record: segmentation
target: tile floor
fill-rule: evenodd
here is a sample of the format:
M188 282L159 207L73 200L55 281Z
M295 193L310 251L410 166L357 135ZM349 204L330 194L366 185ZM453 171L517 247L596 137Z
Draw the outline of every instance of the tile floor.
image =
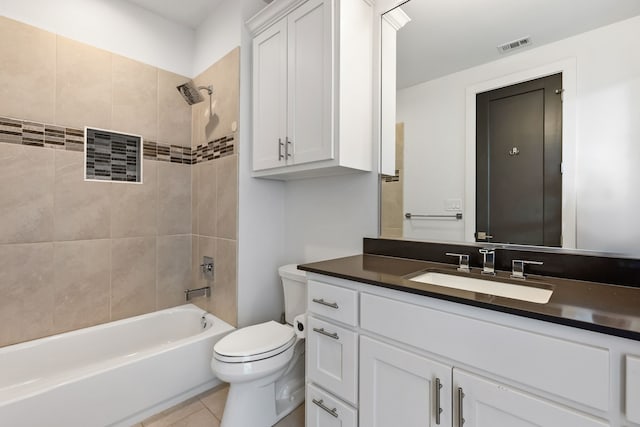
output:
M228 385L222 385L155 415L132 427L219 427L223 412L228 392ZM273 427L304 427L304 403Z

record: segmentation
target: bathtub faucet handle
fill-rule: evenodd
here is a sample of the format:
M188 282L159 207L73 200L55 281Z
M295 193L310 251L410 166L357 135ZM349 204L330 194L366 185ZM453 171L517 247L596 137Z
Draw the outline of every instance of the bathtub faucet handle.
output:
M206 278L210 280L213 279L214 267L214 265L213 258L207 256L203 256L203 261L200 265L202 272L205 277Z

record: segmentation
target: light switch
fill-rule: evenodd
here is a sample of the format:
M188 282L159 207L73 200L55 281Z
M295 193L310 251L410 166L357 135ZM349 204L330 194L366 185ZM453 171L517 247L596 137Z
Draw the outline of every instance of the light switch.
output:
M448 211L461 211L462 201L461 199L446 199L445 202L445 210Z

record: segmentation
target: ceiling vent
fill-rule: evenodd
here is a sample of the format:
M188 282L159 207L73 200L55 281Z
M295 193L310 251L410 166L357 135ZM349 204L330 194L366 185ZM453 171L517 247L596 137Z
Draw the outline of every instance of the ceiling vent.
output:
M506 53L512 50L522 48L531 45L531 40L530 35L526 37L522 38L497 46L498 51L501 53Z

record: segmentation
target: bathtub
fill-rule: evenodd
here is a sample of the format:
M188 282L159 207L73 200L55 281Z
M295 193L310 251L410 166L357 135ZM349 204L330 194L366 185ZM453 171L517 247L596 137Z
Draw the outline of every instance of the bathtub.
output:
M190 304L6 347L0 349L0 427L52 427L129 426L221 383L211 372L210 363L214 344L225 335L234 330L232 326ZM203 313L207 324L202 326Z

